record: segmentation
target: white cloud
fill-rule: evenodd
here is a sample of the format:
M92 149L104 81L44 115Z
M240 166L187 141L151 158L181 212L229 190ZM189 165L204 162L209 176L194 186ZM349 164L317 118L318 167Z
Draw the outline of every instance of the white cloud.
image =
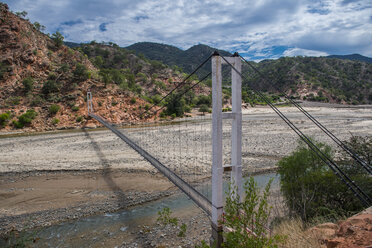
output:
M312 50L303 49L297 48L291 48L284 51L283 56L289 56L287 57L298 56L325 56L330 55L325 52L318 51Z
M258 1L234 0L157 0L140 0L136 1L128 0L53 0L8 0L11 9L15 11L26 10L31 20L40 22L47 27L47 32L54 33L58 28L66 36L66 40L78 42L97 41L112 41L122 46L126 46L139 41L148 41L159 42L174 45L185 49L195 44L202 43L231 51L245 51L254 57L259 55L271 57L277 57L279 52L270 48L280 46L290 48L284 54L335 54L358 53L372 57L372 3L368 1L334 0L301 0L297 1L289 0L262 0ZM106 23L106 30L102 32L99 27L102 23Z

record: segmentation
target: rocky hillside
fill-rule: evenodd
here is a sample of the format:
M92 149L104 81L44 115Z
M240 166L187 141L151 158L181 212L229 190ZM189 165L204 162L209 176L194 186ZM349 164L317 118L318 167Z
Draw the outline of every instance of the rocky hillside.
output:
M271 94L277 94L276 98L280 97L282 92L284 92L296 99L314 101L348 104L365 104L372 103L372 64L369 63L372 59L360 55L354 54L354 55L319 57L284 57L274 60L265 60L258 63L251 62L265 75L270 79L266 82L263 80L247 66L243 64L243 70L246 74L248 78L244 85L254 85L257 89L268 92ZM189 50L184 51L172 46L161 44L147 42L143 42L132 45L126 48L133 50L138 54L142 54L146 57L161 61L167 65L180 67L186 72L190 72L206 58L216 49L203 45L192 46ZM250 94L245 94L245 101L253 104L261 102ZM202 68L199 76L205 75L210 69L210 63ZM225 56L232 56L228 52L219 50L220 53Z
M154 98L158 99L184 75L174 72L162 63L139 58L135 55L112 44L107 45L95 44L87 45L81 48L72 49L63 45L63 37L58 33L48 36L40 32L40 26L16 15L11 12L6 4L0 4L0 131L6 131L20 129L24 131L37 131L81 127L86 125L93 126L97 124L92 120L88 120L86 109L86 93L90 88L93 94L95 111L112 122L120 124L144 121L139 117L145 108L154 102ZM208 94L208 90L199 89L199 93Z

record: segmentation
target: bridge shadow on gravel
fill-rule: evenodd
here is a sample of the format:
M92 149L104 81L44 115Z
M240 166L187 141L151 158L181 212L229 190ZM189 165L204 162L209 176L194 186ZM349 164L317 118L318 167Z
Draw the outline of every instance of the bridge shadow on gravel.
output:
M100 161L100 163L103 167L102 172L102 176L107 185L109 186L112 191L115 195L118 202L117 202L119 207L126 207L127 205L128 199L125 194L123 190L117 184L113 179L112 175L114 172L110 165L109 161L108 160L105 156L97 142L92 137L87 130L83 129L84 133L87 139L89 139L93 148L95 151Z

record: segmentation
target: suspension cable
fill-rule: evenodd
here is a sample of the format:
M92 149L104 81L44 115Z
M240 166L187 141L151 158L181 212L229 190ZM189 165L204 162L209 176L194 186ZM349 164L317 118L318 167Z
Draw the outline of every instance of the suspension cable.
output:
M298 109L306 116L329 137L340 147L346 152L358 163L371 175L372 175L372 170L368 164L364 161L350 148L343 142L339 139L330 131L325 127L316 119L309 113L300 105L289 97L288 95L283 92L280 91L277 87L273 85L278 91L284 94L285 98L289 100L291 104L292 104ZM244 58L240 55L238 56L257 73L259 74L264 81L268 81L266 77L255 67Z
M335 162L334 162L327 156L304 134L275 106L271 103L267 97L259 91L256 90L250 87L254 92L257 95L267 103L274 111L308 146L335 174L337 176L341 179L354 194L367 208L370 204L371 200L369 196L362 190L339 168ZM237 73L242 77L247 78L233 66L230 62L220 55L223 60ZM351 183L355 188L350 185Z
M159 102L159 103L161 102L170 95L177 89L184 85L189 78L193 75L202 67L207 63L212 56L214 54L210 54L212 55L209 55L207 59L206 59L191 73L182 81L174 88L164 96L163 96ZM154 107L154 106L158 104L154 103L147 111L148 111ZM141 116L145 113L143 111L140 116Z

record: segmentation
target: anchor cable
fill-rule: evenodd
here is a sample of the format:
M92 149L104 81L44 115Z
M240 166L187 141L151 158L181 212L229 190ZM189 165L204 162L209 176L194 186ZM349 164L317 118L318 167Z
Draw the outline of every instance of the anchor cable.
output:
M271 103L267 97L259 91L256 90L250 87L254 92L257 95L266 102L283 121L300 137L319 158L327 165L347 186L362 203L364 205L367 207L370 205L371 200L369 196L354 183L356 182L353 181L329 158L304 134L275 106ZM242 77L247 78L240 72L225 58L220 55L223 60L237 73ZM350 185L351 183L355 188Z
M298 109L306 116L329 137L340 147L346 152L358 163L371 175L372 175L372 170L368 164L364 161L350 148L343 142L339 139L316 119L309 113L300 105L283 92L280 92L284 94L285 98L289 100L291 104L292 104ZM257 73L259 74L264 81L268 81L266 77L255 67L244 58L240 55L238 56ZM278 91L280 91L278 88L273 85Z

